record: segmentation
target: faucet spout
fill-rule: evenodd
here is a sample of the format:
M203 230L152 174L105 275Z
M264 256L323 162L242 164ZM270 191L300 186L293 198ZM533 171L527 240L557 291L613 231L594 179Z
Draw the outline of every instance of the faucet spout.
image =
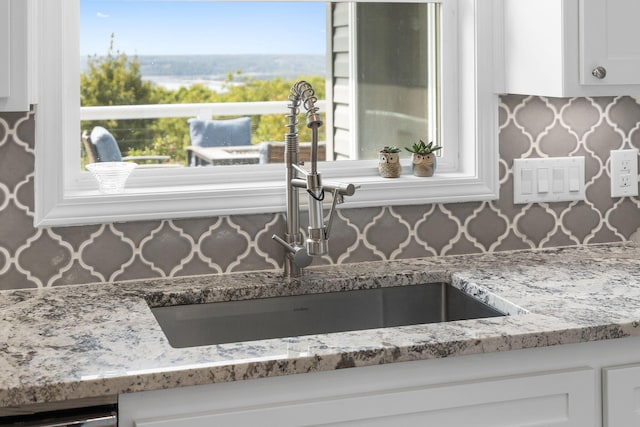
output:
M285 140L286 186L287 209L286 214L286 229L285 240L276 235L272 237L286 249L285 264L285 274L291 277L299 277L302 273L302 269L310 264L312 256L321 256L328 254L328 242L329 230L337 200L341 202L344 195L352 195L355 191L355 187L351 184L331 184L323 185L321 174L317 172L318 150L318 129L322 126L323 122L316 105L317 101L314 89L307 81L298 81L292 87L288 98L289 100ZM306 109L306 126L311 129L311 167L309 172L298 163L299 145L297 127L297 117L300 111L300 104ZM300 208L298 188L306 189L308 200L309 223L306 240L303 245L300 229ZM332 193L334 199L331 210L328 226L324 225L323 204L325 196L325 190Z

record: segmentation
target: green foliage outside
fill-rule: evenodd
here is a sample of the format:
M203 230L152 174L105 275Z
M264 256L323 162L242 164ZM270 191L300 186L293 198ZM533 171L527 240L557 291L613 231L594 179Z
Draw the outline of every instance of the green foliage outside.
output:
M139 65L135 58L131 60L123 53L113 51L113 38L108 53L105 57L90 57L88 63L88 71L80 75L81 95L81 106L102 106L148 104L156 103L160 95L150 82L143 82L139 69ZM90 130L97 125L103 126L111 131L116 137L122 152L125 153L143 143L148 136L146 130L152 121L146 120L133 120L121 121L110 120L106 121L95 121L82 123L83 129Z
M293 82L277 78L272 80L258 80L243 78L240 71L230 72L226 81L224 93L218 93L198 84L176 90L171 90L156 86L147 81L143 81L137 57L130 57L120 52L113 52L113 42L107 55L103 57L89 57L88 70L81 75L81 106L88 106L200 103L277 101L286 100ZM129 155L170 155L172 163L186 164L186 152L184 148L189 145L189 137L188 118L164 118L152 119L117 120L81 122L82 130L90 130L97 125L104 126L114 135L124 156ZM284 141L286 109L280 114L274 115L252 116L252 143L257 144L264 141ZM308 80L315 89L318 99L325 99L324 76L302 76L298 79ZM301 113L299 120L300 141L311 141L310 131L306 128L304 118ZM319 140L324 140L324 126L320 131Z

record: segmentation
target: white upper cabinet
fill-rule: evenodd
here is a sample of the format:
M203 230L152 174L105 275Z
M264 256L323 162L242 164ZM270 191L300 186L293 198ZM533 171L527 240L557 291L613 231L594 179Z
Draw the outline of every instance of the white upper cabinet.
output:
M28 111L35 100L35 76L32 71L33 59L35 52L31 35L34 28L30 21L35 19L34 1L30 0L0 0L0 111L4 112L11 111Z
M9 0L0 0L0 99L7 98L10 96L10 40L10 20L9 16L10 12L10 4Z
M637 20L640 15L640 3L636 0L504 0L504 56L505 68L503 93L529 94L556 97L624 95L640 95L640 45L637 41Z
M579 8L580 14L580 39L581 43L580 72L581 83L587 85L637 85L640 81L640 43L638 43L637 27L640 16L640 2L636 0L580 0Z

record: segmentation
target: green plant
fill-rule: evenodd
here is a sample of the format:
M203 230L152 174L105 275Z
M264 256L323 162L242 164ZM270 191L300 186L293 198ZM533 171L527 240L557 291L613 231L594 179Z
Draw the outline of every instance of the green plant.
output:
M400 148L399 148L395 146L384 146L380 151L380 152L389 153L397 153L401 151Z
M441 146L433 145L433 141L426 144L420 139L419 143L414 143L411 148L405 147L406 150L412 153L416 154L425 155L430 154L442 148Z

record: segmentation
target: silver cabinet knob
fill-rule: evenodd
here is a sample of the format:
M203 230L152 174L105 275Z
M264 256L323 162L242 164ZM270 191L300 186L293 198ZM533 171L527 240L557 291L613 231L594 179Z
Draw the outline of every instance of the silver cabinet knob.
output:
M606 68L605 68L601 66L598 66L592 70L592 75L597 78L599 79L603 79L605 78L607 73Z

